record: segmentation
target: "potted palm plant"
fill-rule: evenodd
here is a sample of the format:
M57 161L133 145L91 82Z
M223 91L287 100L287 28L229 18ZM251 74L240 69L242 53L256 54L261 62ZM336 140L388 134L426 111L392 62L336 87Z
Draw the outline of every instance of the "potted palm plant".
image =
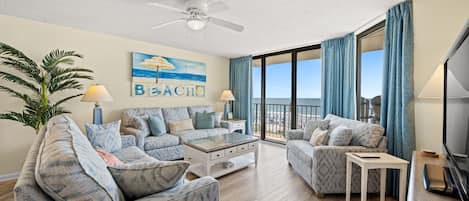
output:
M54 116L71 112L62 107L63 103L83 95L81 92L77 92L72 95L61 97L54 97L57 101L52 102L51 97L57 93L70 90L81 90L84 86L79 82L82 80L91 80L94 78L89 74L94 72L90 69L74 67L74 59L83 57L74 51L53 50L42 59L41 63L37 63L28 57L22 52L4 43L0 43L0 65L12 69L8 71L0 70L0 79L6 81L5 83L0 83L0 91L10 94L13 97L21 100L25 104L21 112L9 111L5 113L0 113L0 119L12 120L21 123L25 126L32 127L38 133L41 128Z

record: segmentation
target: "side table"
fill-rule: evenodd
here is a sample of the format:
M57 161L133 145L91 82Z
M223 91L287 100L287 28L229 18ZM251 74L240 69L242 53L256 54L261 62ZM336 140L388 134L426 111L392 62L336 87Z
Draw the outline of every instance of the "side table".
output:
M367 192L368 170L371 169L380 169L380 201L385 201L386 177L386 169L400 169L399 201L405 201L407 177L407 167L409 162L386 153L346 153L347 158L346 169L346 201L350 201L352 168L352 163L354 163L361 167L361 201L367 201ZM366 158L366 156L376 156L380 158Z
M231 133L240 130L242 134L246 134L245 133L246 120L222 120L221 123L223 126L221 127L228 128L230 134Z

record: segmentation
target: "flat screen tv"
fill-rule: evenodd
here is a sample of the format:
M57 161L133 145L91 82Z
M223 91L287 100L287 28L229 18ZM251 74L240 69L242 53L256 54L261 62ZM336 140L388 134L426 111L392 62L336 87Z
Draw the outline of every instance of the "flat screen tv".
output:
M446 59L444 67L444 109L443 132L443 141L444 149L447 155L448 168L450 171L451 179L458 192L460 198L464 201L469 201L469 112L469 27L467 22L466 25L451 49Z

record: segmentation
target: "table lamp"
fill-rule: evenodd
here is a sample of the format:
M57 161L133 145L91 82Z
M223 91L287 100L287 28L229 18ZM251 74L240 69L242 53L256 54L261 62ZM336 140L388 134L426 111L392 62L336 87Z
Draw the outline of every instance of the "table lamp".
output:
M220 100L225 102L224 111L224 119L227 120L228 120L229 106L229 101L234 101L235 99L235 98L231 90L227 89L225 90L223 90L222 94L220 96Z
M101 124L103 123L102 110L99 103L102 102L109 102L113 101L112 97L111 96L104 86L99 84L95 84L93 85L92 85L87 89L85 94L81 100L83 102L95 102L95 106L93 112L93 124Z

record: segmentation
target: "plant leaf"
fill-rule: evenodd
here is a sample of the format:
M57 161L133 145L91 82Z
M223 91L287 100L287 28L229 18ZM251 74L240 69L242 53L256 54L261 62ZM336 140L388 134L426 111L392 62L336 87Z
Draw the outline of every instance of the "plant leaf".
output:
M29 89L38 94L40 94L40 91L34 84L27 81L15 75L5 72L0 71L0 79L2 79L10 82L15 83L24 87L25 88Z

